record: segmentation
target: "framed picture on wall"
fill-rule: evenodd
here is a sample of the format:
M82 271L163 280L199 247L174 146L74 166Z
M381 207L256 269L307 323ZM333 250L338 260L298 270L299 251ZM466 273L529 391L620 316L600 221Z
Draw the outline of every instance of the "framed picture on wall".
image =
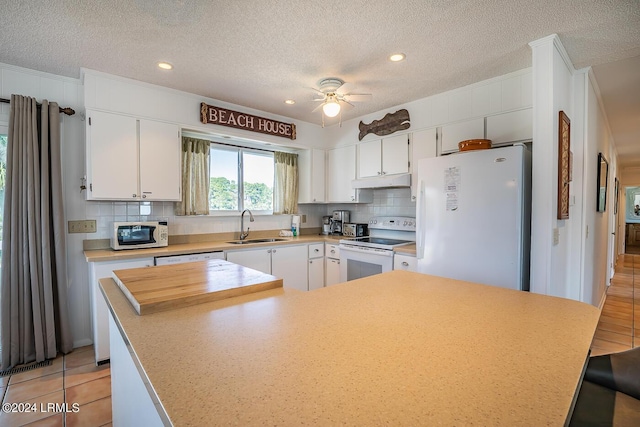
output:
M597 212L606 212L607 183L608 185L608 163L606 159L602 153L598 153L598 162L597 185Z
M558 153L558 182L557 219L569 219L569 192L571 176L570 170L571 166L570 141L570 120L562 110L559 114Z
M615 180L615 184L614 189L615 187L614 204L614 213L616 216L618 212L619 202L619 182L616 176Z

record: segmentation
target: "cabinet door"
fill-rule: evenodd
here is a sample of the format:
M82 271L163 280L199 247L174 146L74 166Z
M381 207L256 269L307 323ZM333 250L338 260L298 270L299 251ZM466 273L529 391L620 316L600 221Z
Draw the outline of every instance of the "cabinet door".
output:
M532 128L532 109L526 109L487 117L487 139L492 140L492 145L520 141L528 141L532 140L533 131Z
M233 251L227 252L227 261L260 271L267 274L271 274L271 248L261 248L259 249Z
M299 198L298 203L315 203L326 201L325 190L325 171L326 167L325 156L325 151L318 149L311 149L302 151L298 153L299 180Z
M365 142L358 144L358 150L359 154L358 161L358 169L360 178L372 177L380 175L381 171L381 157L382 153L381 148L381 140L375 140L373 141Z
M411 148L412 152L411 159L411 200L414 201L417 199L418 175L418 168L419 160L426 158L436 157L437 137L436 128L414 132L412 135L412 141Z
M137 122L135 118L108 113L87 111L87 174L88 184L87 199L122 200L138 199L138 160L137 137Z
M181 150L180 131L177 125L147 120L139 120L140 184L141 196L142 200L154 200L177 201L181 200Z
M408 173L409 169L409 136L405 134L382 139L382 174L387 175L403 173Z
M474 139L483 139L485 134L484 122L484 118L480 118L471 120L444 126L441 128L442 142L441 153L448 153L458 151L458 143L465 140Z
M325 275L325 286L328 286L340 283L340 260L338 259L326 258Z
M323 202L326 200L325 195L325 150L312 149L312 166L311 193L313 202Z
M154 258L141 258L137 259L108 262L89 262L89 275L91 284L89 288L90 296L92 323L92 331L95 359L96 363L110 358L110 347L109 336L108 315L109 311L99 286L98 280L102 278L108 278L112 276L114 270L120 270L154 266Z
M328 193L327 202L348 202L355 201L355 191L351 185L351 181L355 179L356 161L356 150L355 146L349 146L328 150L328 165L327 169Z
M324 258L315 258L313 259L309 259L308 274L308 286L310 290L318 289L324 287Z
M271 257L272 275L283 279L283 286L300 290L308 291L307 256L307 251L305 246L279 246L272 249Z

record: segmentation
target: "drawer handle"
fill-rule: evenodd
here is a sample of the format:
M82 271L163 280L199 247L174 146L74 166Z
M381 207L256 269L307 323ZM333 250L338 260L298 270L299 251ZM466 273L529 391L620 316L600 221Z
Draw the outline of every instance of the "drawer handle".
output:
M408 262L404 261L402 263L403 266L409 266Z
M314 249L315 252L319 252L319 249Z
M332 248L331 253L335 253L335 249L334 251Z

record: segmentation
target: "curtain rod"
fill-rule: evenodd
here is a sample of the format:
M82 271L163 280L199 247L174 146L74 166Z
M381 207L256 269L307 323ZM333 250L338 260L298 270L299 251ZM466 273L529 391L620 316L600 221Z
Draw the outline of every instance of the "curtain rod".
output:
M74 115L75 111L72 108L66 107L67 108L59 107L59 111L64 114L70 116ZM0 98L0 103L5 103L10 104L10 99ZM37 108L41 107L41 103L37 103Z

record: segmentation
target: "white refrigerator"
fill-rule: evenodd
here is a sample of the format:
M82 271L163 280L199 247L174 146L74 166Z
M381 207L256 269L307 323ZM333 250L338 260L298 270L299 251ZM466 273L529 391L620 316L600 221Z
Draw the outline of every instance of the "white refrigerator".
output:
M520 290L529 290L531 153L523 144L509 147L462 152L450 155L420 160L418 164L418 183L419 189L416 209L417 225L416 235L418 272L444 277Z

